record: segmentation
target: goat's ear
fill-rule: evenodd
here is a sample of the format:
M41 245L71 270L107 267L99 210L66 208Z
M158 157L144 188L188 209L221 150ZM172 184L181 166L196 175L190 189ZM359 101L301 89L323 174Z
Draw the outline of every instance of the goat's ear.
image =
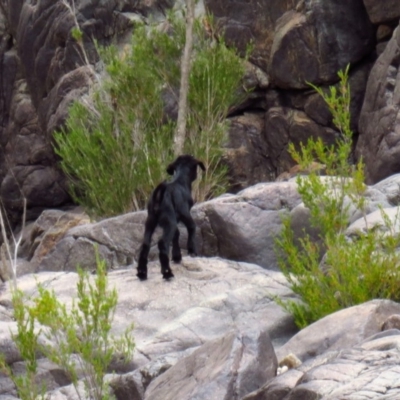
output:
M169 164L166 170L169 175L173 175L175 170L175 163L170 163L172 164Z
M198 161L198 165L204 172L206 169L204 163L202 161Z

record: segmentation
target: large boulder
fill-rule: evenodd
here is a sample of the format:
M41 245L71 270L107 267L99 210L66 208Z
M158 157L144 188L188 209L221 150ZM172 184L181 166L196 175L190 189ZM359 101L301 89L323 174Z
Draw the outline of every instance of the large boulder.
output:
M224 35L227 43L235 46L244 54L250 42L252 42L254 47L250 58L253 63L266 71L274 35L274 27L277 20L289 9L293 9L294 5L292 0L269 0L261 1L251 0L244 2L232 2L228 0L204 0L206 10L215 16L219 28Z
M400 3L396 0L386 0L385 3L375 0L363 0L368 13L371 22L375 24L391 22L400 18Z
M230 124L228 140L225 155L229 169L229 177L231 185L230 191L237 192L259 182L271 181L274 180L276 172L273 164L271 160L271 152L264 137L265 123L265 115L263 112L253 113L246 113L242 115L233 117L229 120Z
M400 397L400 391L398 383L400 378L399 357L398 348L400 344L400 331L392 330L370 338L348 349L344 349L327 353L305 363L298 368L290 370L267 383L263 388L247 396L242 400L278 400L282 399L293 400L318 399L326 400L379 399L396 399Z
M302 362L330 351L350 348L371 336L381 331L383 325L387 318L394 314L400 314L400 304L389 300L373 300L366 303L356 306L344 309L325 317L302 330L281 347L277 351L278 360L282 359L286 356L291 353L295 354Z
M315 139L320 138L328 145L332 144L337 140L338 133L330 128L322 126L317 123L304 112L293 108L281 107L272 107L265 113L265 124L264 137L268 147L270 159L276 173L278 175L290 169L294 164L293 159L289 153L288 148L289 143L294 143L297 147L301 143L306 143L309 138Z
M366 168L366 178L369 183L374 183L395 173L400 171L400 148L399 144L400 130L400 92L399 65L398 60L400 56L400 27L395 30L392 38L373 67L368 81L365 98L360 117L359 126L360 134L356 150L358 156L363 158Z
M145 400L176 400L209 399L213 398L221 400L239 400L245 395L257 389L276 375L277 363L275 353L267 334L257 331L252 331L244 334L238 333L231 333L219 339L208 342L195 351L189 356L183 359L151 383L145 395Z
M197 226L196 239L199 254L203 256L218 256L232 260L250 262L272 270L278 270L275 241L281 230L283 216L291 212L295 236L302 236L305 229L317 239L318 233L310 230L309 214L302 204L296 182L292 179L285 182L260 183L243 190L236 194L227 194L206 202L196 204L191 211ZM144 225L147 215L146 211L134 212L96 222L89 223L88 218L78 210L68 212L48 210L29 229L24 236L21 248L21 257L26 257L36 271L74 271L78 265L91 270L95 269L95 246L110 268L120 268L135 262L143 239ZM375 212L381 207L390 209L399 203L400 195L398 177L394 176L381 184L367 188L364 194L366 215ZM158 259L157 243L161 230L157 229L153 237L149 260ZM350 221L354 222L364 217L362 212L349 203ZM185 226L181 226L180 246L185 252L187 241L187 232Z
M337 79L337 71L344 68L348 64L355 64L372 51L374 44L374 29L369 19L362 0L349 2L345 0L315 0L303 2L304 7L296 11L290 10L277 21L269 64L269 71L271 82L282 88L288 88L301 89L306 88L309 82L316 84L331 83Z
M235 195L224 195L212 200L195 205L191 212L197 226L196 237L199 254L205 256L218 256L233 260L254 263L269 269L278 269L275 251L275 239L282 226L281 216L302 202L296 188L296 182L262 183L248 188ZM74 271L78 265L91 270L95 269L95 246L110 268L117 268L131 264L137 257L143 238L144 226L147 211L134 212L88 224L86 216L74 213L58 211L45 211L35 224L23 244L23 253L38 271ZM161 231L158 227L153 237L149 260L158 259L157 242ZM187 232L185 226L180 226L181 233L180 242L182 249L186 250Z
M202 203L193 209L193 215L201 235L199 239L201 253L208 256L214 255L233 260L255 263L269 269L278 269L275 251L275 240L281 229L283 215L301 202L295 182L280 182L278 183L261 183L246 189L235 195L225 195L210 201Z

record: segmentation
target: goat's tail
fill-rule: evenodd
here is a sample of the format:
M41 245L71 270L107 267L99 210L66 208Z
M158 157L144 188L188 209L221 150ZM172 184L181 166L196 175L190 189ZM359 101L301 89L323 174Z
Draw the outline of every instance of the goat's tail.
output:
M159 210L164 197L165 191L167 186L166 182L162 182L155 188L148 206L148 210L149 212L154 214L158 213Z

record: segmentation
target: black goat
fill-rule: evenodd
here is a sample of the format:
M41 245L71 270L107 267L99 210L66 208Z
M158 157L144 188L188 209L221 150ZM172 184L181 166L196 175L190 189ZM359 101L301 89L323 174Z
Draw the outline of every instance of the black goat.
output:
M161 271L164 279L168 279L174 276L171 270L169 262L169 249L172 240L172 260L178 264L182 258L179 243L179 230L177 225L180 221L186 226L188 233L188 244L187 242L188 253L193 256L196 256L195 233L195 223L190 214L190 210L193 205L193 201L191 193L192 182L197 178L197 169L198 165L205 172L205 165L190 155L181 155L172 163L167 168L167 173L174 176L171 182L163 182L159 184L153 192L148 203L148 214L145 225L144 239L141 248L138 262L137 275L141 280L147 279L147 265L152 236L157 225L158 225L164 230L162 236L158 243Z

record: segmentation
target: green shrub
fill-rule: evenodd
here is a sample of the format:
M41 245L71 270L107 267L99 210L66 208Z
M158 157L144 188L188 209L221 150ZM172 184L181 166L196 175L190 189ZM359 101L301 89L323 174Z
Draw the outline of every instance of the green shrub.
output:
M173 138L177 123L168 118L164 111L166 96L177 96L180 79L180 60L185 38L184 22L170 17L168 30L164 30L138 25L134 31L131 44L120 53L114 46L101 50L107 75L89 97L73 104L63 130L55 134L56 152L61 158L61 167L70 178L72 195L75 201L83 205L92 216L109 216L143 208L151 191L165 176L166 165L173 160ZM190 79L188 125L188 136L184 147L186 152L195 155L205 163L207 171L198 181L198 201L226 190L226 170L221 163L222 149L227 127L225 120L229 107L238 102L237 89L244 72L244 65L235 50L227 48L222 40L217 42L209 40L201 22L196 20L195 29L194 54Z
M299 239L295 238L292 230L290 217L284 218L282 232L277 242L279 263L294 292L298 294L301 301L288 301L281 304L294 315L296 324L301 328L335 311L376 298L400 299L397 289L400 283L399 260L396 250L400 242L398 235L394 234L394 224L383 214L386 227L386 233L379 229L370 229L366 232L359 232L357 237L350 238L345 235L345 231L349 224L349 212L351 207L360 211L365 219L365 189L362 159L355 166L349 163L352 147L352 132L350 128L350 92L347 69L339 73L340 82L338 88L332 86L326 94L322 89L314 87L326 102L333 116L333 120L340 133L335 146L327 146L319 139L311 139L299 149L289 146L292 158L305 168L316 160L325 165L327 177L320 176L317 171L311 171L309 175L297 177L298 190L305 205L310 211L310 222L312 226L319 229L319 242L305 234ZM321 256L325 254L321 264Z
M41 386L36 382L37 366L37 355L39 332L35 327L35 320L24 303L26 299L21 291L17 289L13 289L13 296L12 300L14 309L14 317L17 324L17 333L12 336L21 355L25 363L25 373L19 374L14 374L11 368L7 363L3 354L0 354L0 371L10 377L15 384L19 397L23 400L36 400L40 398L44 398L45 387Z
M11 370L6 364L4 358L0 359L0 369L9 375L13 379L21 399L36 399L37 395L46 393L44 387L39 388L35 380L37 369L36 355L38 351L65 370L72 382L79 398L83 398L78 389L78 381L82 377L88 398L99 400L111 399L108 387L103 380L107 369L115 355L126 361L131 358L134 347L133 339L131 333L133 326L128 327L121 339L114 337L111 333L111 329L118 298L116 289L109 290L105 262L97 258L97 274L92 282L87 272L78 268L77 300L72 302L72 307L68 308L58 300L54 292L38 285L38 296L32 299L26 299L20 290L13 290L13 298L14 314L18 327L18 332L13 337L26 364L26 373L18 376L14 375ZM47 344L39 343L39 334L48 339Z

